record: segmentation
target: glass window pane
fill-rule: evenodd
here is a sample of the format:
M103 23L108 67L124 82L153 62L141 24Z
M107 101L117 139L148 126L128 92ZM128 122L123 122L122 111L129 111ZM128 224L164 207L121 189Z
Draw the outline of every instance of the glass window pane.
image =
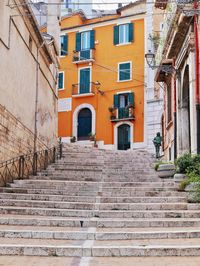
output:
M85 50L90 49L90 32L89 31L87 32L83 32L81 35L81 50Z
M120 25L119 28L119 43L125 43L129 42L129 24L123 24L125 25Z
M58 89L63 89L64 85L63 83L64 83L63 77L64 77L63 73L61 73L63 72L59 73L58 82Z
M119 70L119 80L121 81L126 80L130 80L131 78L131 68L130 70L131 66L130 63L122 63L121 65L120 63Z

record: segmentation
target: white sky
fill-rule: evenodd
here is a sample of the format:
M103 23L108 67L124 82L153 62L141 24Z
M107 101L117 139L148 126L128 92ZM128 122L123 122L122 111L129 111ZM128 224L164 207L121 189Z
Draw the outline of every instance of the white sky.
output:
M107 2L112 3L116 3L116 5L112 4L108 5L110 4L104 4L106 5L99 4L101 5L96 6L96 8L103 9L116 9L118 7L118 3L128 3L132 1L133 2L135 1L133 0L92 0L96 3L109 3Z

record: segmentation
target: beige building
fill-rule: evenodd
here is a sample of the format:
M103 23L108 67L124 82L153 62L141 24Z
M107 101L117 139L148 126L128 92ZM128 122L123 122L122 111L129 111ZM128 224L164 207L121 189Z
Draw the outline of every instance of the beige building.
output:
M157 64L161 64L163 68L158 69L155 79L164 87L164 110L162 123L163 125L164 155L167 160L172 160L184 153L200 153L200 128L199 119L198 119L200 110L199 87L199 42L198 44L199 26L195 21L194 4L189 4L185 5L183 2L173 3L167 1L163 2L156 1L156 7L164 11L163 21L164 25L162 34L156 57ZM171 68L171 72L166 73L163 69Z
M1 57L0 62L0 154L0 162L12 158L20 154L39 149L52 146L57 142L57 93L56 89L57 83L57 71L59 66L58 55L58 45L55 41L59 35L59 4L56 9L54 4L53 10L51 4L48 13L48 34L41 34L36 20L26 0L12 0L8 2L7 0L0 0L0 53ZM57 4L60 0L54 0Z

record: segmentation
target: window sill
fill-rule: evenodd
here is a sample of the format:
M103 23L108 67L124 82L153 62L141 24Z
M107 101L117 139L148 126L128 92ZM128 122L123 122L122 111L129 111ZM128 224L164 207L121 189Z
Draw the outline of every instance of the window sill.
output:
M133 42L129 42L125 43L121 43L114 46L122 46L131 45L132 43Z
M91 93L86 93L80 94L72 95L73 98L88 97L89 96L90 97L96 95L94 93L90 92Z
M129 82L133 80L131 79L127 80L117 80L118 83L127 82Z
M64 88L60 89L58 89L58 93L60 91L64 91L66 89Z

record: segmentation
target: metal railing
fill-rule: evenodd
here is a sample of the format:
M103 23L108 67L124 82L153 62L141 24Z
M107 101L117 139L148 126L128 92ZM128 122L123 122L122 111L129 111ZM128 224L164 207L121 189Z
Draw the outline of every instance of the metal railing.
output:
M93 51L92 49L87 49L89 50L83 50L78 52L74 52L73 61L74 62L90 61L91 59L93 62L94 58Z
M125 107L123 108L119 108L115 109L113 113L111 114L110 119L112 121L116 121L124 119L133 120L134 120L135 116L134 118L134 108L132 107Z
M54 163L58 160L62 158L62 145L61 140L58 145L51 148L36 152L20 156L0 163L0 182L5 186L9 183L10 183L17 179L25 179L29 177L31 175L37 175L37 173L43 170L46 170L49 164Z
M93 82L87 82L85 83L73 84L72 87L72 95L78 95L91 94L95 94L95 83Z

